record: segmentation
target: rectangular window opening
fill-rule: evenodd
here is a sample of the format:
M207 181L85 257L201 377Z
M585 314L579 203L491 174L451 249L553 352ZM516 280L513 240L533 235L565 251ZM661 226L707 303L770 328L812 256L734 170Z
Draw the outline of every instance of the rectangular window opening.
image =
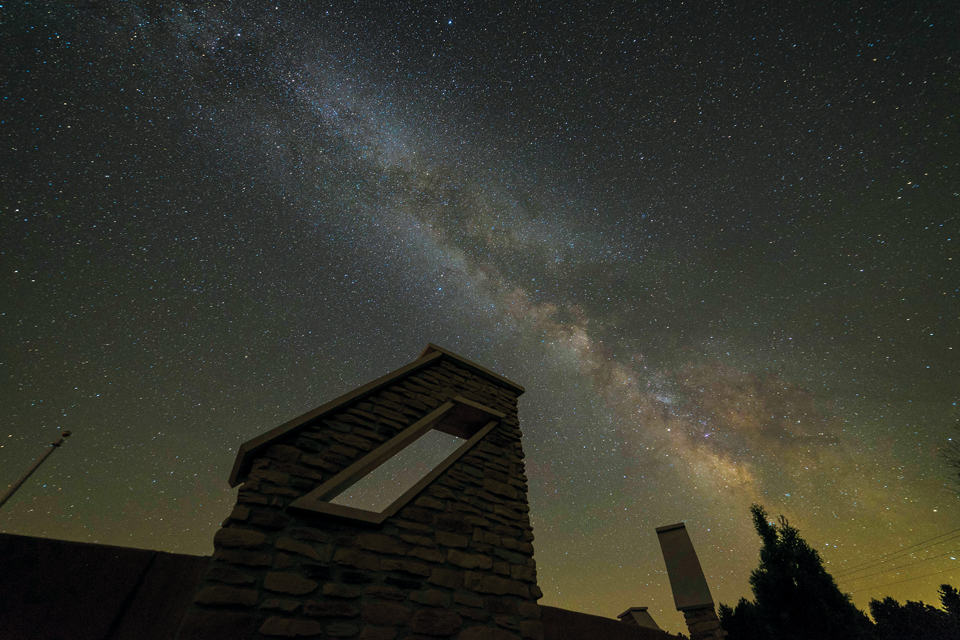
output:
M462 438L432 429L328 502L333 504L376 512L382 512L419 481L432 471L459 447L467 441Z

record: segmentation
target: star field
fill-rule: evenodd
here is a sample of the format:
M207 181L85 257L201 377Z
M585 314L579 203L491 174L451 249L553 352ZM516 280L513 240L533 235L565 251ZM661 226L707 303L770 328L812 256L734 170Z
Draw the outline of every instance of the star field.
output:
M0 173L0 407L0 489L13 483L61 430L75 434L0 512L0 531L206 555L236 496L225 484L238 444L412 360L431 341L526 386L520 407L542 603L612 617L632 606L646 606L664 629L680 631L654 527L685 520L717 603L745 597L759 546L746 510L753 501L790 518L859 607L884 596L936 603L939 584L960 582L956 539L914 552L893 571L866 577L859 565L960 528L957 488L938 452L954 436L960 385L960 239L960 18L944 3L764 7L720 3L575 4L492 8L484 4L114 3L4 6Z

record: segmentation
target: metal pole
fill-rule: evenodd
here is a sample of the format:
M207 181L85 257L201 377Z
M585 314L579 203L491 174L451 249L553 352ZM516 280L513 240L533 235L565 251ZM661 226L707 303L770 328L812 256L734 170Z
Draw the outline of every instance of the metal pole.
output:
M60 447L65 441L65 439L71 435L71 431L65 431L60 438L51 443L41 456L37 459L31 467L7 492L0 500L0 507L2 507L38 468L55 449Z

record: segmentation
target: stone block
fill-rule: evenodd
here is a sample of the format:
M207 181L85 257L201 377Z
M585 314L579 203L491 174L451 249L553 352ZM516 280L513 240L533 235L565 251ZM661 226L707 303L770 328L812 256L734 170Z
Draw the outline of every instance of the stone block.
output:
M338 623L331 624L326 627L326 633L327 637L337 638L341 637L345 638L357 635L359 631L359 627L350 624Z
M333 561L338 564L349 566L372 571L376 571L380 569L382 564L380 558L373 554L361 552L356 549L348 548L339 548L333 556Z
M426 547L433 548L437 546L435 541L429 537L413 534L400 534L399 538L409 543Z
M265 621L259 630L260 634L268 636L293 637L303 637L316 636L320 634L322 630L318 622L283 618L276 616L272 616Z
M382 442L386 440L386 437L373 430L362 427L358 427L353 430L353 434L369 440Z
M269 500L268 498L255 493L245 491L241 490L238 494L237 502L240 504L254 504L263 505L268 504Z
M267 542L266 536L262 533L251 530L232 527L218 530L214 537L214 546L218 548L237 548L252 549L260 547Z
M293 528L288 531L290 536L297 539L323 543L330 542L331 538L329 533L317 529L309 528Z
M492 509L492 506L484 506L479 504L476 506L463 502L457 502L453 504L453 509L460 512L469 513L475 515L482 515L483 511L480 508Z
M339 444L334 444L329 448L329 452L340 455L344 456L345 458L352 459L356 457L358 453L358 449Z
M364 591L365 594L371 597L385 600L402 601L406 599L406 593L394 587L379 585L368 585Z
M447 553L447 561L453 564L466 569L472 569L476 568L485 569L490 569L492 566L492 560L486 556L465 553L454 549L449 549Z
M302 595L310 593L316 590L318 583L314 581L306 579L296 574L281 572L271 572L266 575L263 585L264 589L275 592L296 595Z
M492 613L513 615L518 613L519 607L518 603L509 598L489 596L485 598L485 608Z
M355 434L349 434L331 433L331 438L341 444L347 446L365 451L369 451L373 444L367 439L360 437Z
M468 538L464 535L441 531L437 531L435 534L435 538L436 542L448 547L466 547L468 544Z
M286 553L281 552L276 554L273 564L272 568L280 570L289 568L294 565L293 559Z
M193 613L187 614L183 619L178 639L183 640L236 640L240 638L250 638L254 633L258 620L256 616L252 614L229 611L214 611L216 612Z
M335 473L339 472L340 468L338 465L332 463L317 455L305 455L300 460L301 464L316 468L321 469L330 473Z
M250 524L254 524L265 529L272 529L277 530L285 528L290 522L290 518L282 513L273 509L254 509L250 517Z
M275 444L268 447L263 456L280 462L296 463L299 459L301 453L299 449L292 446Z
M472 529L476 527L489 528L493 525L487 520L485 518L472 515L467 515L463 518L468 527Z
M474 542L478 542L494 546L500 546L503 542L503 546L507 546L507 539L503 539L499 536L493 533L479 529L474 530L473 538Z
M274 598L270 598L261 603L258 608L260 610L275 611L279 611L290 614L294 612L300 605L299 601Z
M441 563L445 561L445 556L440 552L435 549L420 547L416 547L407 554L407 555L422 559L430 562Z
M358 640L393 640L397 637L397 631L391 628L379 627L374 627L364 627L359 636L358 635Z
M395 571L404 572L413 575L426 577L431 575L432 569L427 565L417 562L405 560L383 559L380 563L380 568L384 571Z
M454 610L465 619L481 622L486 621L490 618L490 614L483 609L468 607L456 607Z
M384 582L388 585L394 586L406 591L410 591L422 588L422 582L418 580L389 576L384 578Z
M214 560L218 560L229 564L249 566L270 566L273 561L272 556L266 553L262 553L240 550L228 550L220 549L215 552L214 556Z
M250 511L249 507L242 505L236 505L233 509L229 517L232 520L241 522L246 521L249 516Z
M473 531L473 526L469 524L465 516L451 513L445 513L436 517L434 524L437 531L441 531L454 533L458 533L464 535L471 535Z
M373 408L373 413L376 415L398 424L401 428L410 425L409 421L405 416L398 412L381 405L378 405Z
M402 519L425 524L433 523L435 516L433 513L425 509L413 506L406 506L398 514Z
M331 575L331 567L325 564L305 563L301 563L299 567L300 571L305 574L308 578L316 580L320 582L325 582L329 580Z
M242 606L251 607L256 605L259 598L259 594L256 590L248 589L243 589L218 585L204 588L197 593L194 598L194 602L206 605L229 606Z
M289 474L298 478L316 481L322 481L325 476L321 473L305 466L294 464L282 463L278 465L278 470ZM308 487L313 485L307 484Z
M513 579L529 582L536 582L536 569L526 566L512 565L510 569L510 574Z
M431 497L424 496L416 499L413 503L417 506L438 511L444 511L445 507L444 503Z
M222 582L230 584L249 584L254 582L254 578L251 576L235 569L228 567L217 566L209 569L207 574L207 578L218 582Z
M502 505L495 505L493 514L500 517L510 522L519 522L521 519L521 514L517 513L517 512Z
M462 618L455 612L442 609L431 608L418 610L410 621L410 628L413 632L436 636L449 636L457 632L463 624Z
M432 528L425 524L417 522L399 520L395 520L394 523L397 527L411 531L424 532L428 532Z
M276 541L275 546L278 549L295 553L311 558L318 561L321 559L316 550L307 543L298 541L288 537L281 537Z
M410 599L422 605L437 607L446 607L450 604L448 596L439 590L433 589L411 592Z
M359 597L362 594L360 588L337 583L327 583L323 585L322 592L324 596L350 599Z
M265 486L261 488L261 493L270 495L290 497L296 498L300 496L302 492L285 486Z
M454 601L457 603L466 605L471 607L482 608L486 606L483 598L475 594L463 591L459 591L454 594Z
M375 581L375 575L369 572L357 571L342 571L340 577L342 582L349 584L368 584Z
M514 631L519 631L520 629L519 623L511 616L497 616L493 619L497 625Z
M288 475L279 471L267 469L256 469L258 470L251 471L248 476L248 481L265 481L269 483L282 486L287 484L289 477Z
M522 583L509 579L493 575L489 575L468 571L464 577L464 585L466 589L477 592L498 595L512 594L525 598L530 598L530 589Z
M458 589L463 583L464 577L463 572L446 569L439 569L433 569L427 582L440 586L452 589Z
M326 618L332 617L351 618L358 616L360 612L358 608L342 601L327 601L319 602L310 600L304 603L303 609L304 615L311 617Z
M402 555L406 553L407 549L406 545L394 538L386 535L374 533L362 533L356 537L356 543L360 548L381 553Z
M443 500L452 499L456 497L454 493L448 489L444 487L433 484L427 488L427 493L436 498Z
M411 618L411 610L395 602L382 601L380 602L371 602L363 606L361 613L361 617L366 623L377 626L393 626L406 623Z
M493 553L495 556L512 564L525 565L527 557L518 553L501 548L494 548Z
M510 565L505 562L493 562L493 569L494 573L501 575L510 576Z

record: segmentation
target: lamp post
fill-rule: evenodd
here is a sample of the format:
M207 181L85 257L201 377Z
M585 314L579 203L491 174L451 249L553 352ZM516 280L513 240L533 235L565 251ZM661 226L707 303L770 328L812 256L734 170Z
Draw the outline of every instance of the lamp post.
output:
M71 435L71 431L64 431L61 437L51 443L41 456L37 459L27 472L12 486L0 500L0 507L2 507L38 468L55 449L60 447L65 441L65 439Z

